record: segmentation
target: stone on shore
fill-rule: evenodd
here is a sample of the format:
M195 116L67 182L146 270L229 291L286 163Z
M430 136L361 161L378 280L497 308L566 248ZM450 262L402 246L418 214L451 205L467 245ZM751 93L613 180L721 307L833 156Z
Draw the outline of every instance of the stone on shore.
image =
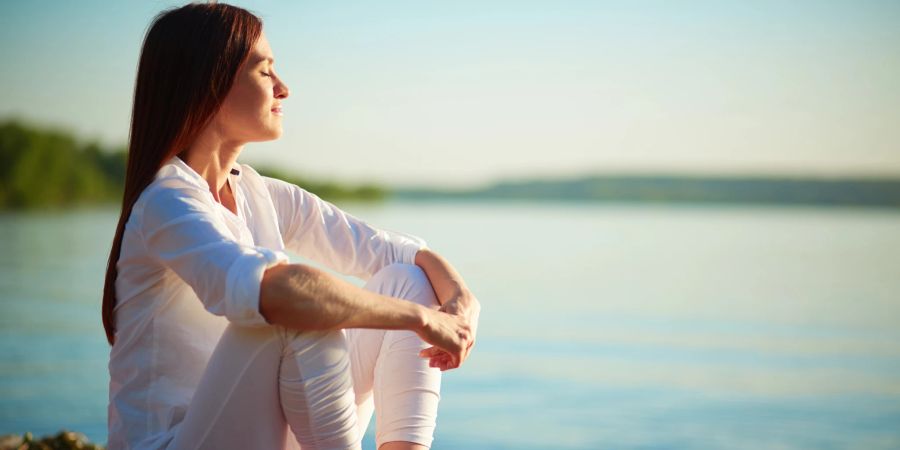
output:
M0 450L103 450L102 446L90 443L86 436L80 433L64 430L53 436L46 436L42 438L35 439L30 432L20 435L11 434L0 436Z

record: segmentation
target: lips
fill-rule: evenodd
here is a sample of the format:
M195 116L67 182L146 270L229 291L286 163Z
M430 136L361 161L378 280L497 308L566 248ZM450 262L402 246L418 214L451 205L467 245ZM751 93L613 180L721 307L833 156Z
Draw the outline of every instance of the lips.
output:
M271 111L273 113L276 115L281 116L283 115L282 109L280 105L279 105L272 108Z

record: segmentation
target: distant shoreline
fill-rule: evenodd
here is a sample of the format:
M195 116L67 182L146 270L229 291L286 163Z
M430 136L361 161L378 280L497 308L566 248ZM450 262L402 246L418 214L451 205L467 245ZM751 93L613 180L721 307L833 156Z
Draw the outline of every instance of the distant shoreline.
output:
M687 176L665 175L596 175L567 180L532 180L497 183L486 188L470 190L406 189L391 191L393 198L420 200L455 199L466 200L490 199L495 200L525 200L661 203L727 204L854 206L900 208L900 178L786 178L770 176Z
M553 178L501 181L487 187L475 189L392 188L370 184L351 186L299 177L272 168L255 167L261 174L288 181L333 202L352 201L414 200L419 201L454 200L503 200L615 202L697 204L854 206L888 208L900 208L900 177L877 177L849 176L845 177L749 175L685 175L663 174L628 175L602 174L563 179ZM104 149L93 143L81 143L65 131L37 127L10 120L0 123L0 210L66 209L83 206L119 204L125 176L126 154L124 148Z

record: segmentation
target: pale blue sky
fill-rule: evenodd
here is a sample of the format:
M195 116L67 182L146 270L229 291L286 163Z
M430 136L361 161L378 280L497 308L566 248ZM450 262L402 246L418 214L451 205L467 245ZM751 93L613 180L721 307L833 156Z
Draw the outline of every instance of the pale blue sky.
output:
M407 1L235 1L262 16L277 60L276 67L293 92L285 104L285 133L281 141L248 145L241 159L252 164L281 165L296 172L342 181L467 186L498 179L608 172L863 174L900 174L900 2L894 1ZM0 3L0 117L14 115L38 122L68 127L82 137L123 144L127 136L134 76L143 33L155 13L180 1L30 1Z

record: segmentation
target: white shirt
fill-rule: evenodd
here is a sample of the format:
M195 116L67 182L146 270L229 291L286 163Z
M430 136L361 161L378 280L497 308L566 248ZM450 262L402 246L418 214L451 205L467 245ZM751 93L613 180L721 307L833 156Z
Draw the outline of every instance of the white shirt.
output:
M413 264L416 252L426 246L422 239L407 234L375 228L293 184L260 175L249 166L238 163L227 179L235 195L237 215L215 200L205 179L176 156L162 166L151 183L140 195L125 226L116 282L117 304L115 308L116 336L110 355L109 430L108 449L130 448L153 449L164 447L174 436L212 353L228 321L246 326L269 326L259 311L259 289L264 270L282 261L288 261L287 250L323 264L341 273L368 279L382 267L397 262Z

